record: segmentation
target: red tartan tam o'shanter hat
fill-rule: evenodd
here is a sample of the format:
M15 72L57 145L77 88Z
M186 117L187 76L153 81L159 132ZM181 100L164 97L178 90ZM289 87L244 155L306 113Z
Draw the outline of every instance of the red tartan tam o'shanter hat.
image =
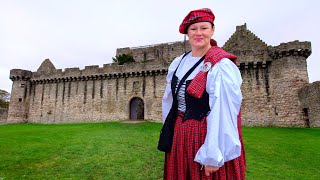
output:
M214 25L214 21L215 17L211 10L207 8L202 8L204 9L195 10L191 11L184 19L179 28L179 32L182 34L187 34L187 30L190 25L195 23L202 22L209 22L213 24L211 25Z

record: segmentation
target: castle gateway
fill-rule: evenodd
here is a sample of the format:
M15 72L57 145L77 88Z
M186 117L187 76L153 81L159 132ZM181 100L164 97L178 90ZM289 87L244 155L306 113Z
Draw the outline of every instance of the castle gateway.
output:
M129 119L143 119L157 121L161 121L161 102L166 83L165 78L170 61L190 49L189 45L182 42L174 42L142 47L116 49L118 54L131 54L136 62L123 65L111 64L105 64L101 67L97 66L87 66L82 70L75 68L57 69L48 59L43 62L36 72L18 69L12 69L9 76L13 82L9 111L6 123L21 123L25 122L36 123L61 123L96 122ZM306 60L311 53L311 43L295 41L281 44L275 47L269 46L247 29L246 24L237 27L235 32L224 45L224 49L238 56L237 65L240 69L243 80L242 90L243 96L242 114L243 120L243 125L252 126L285 126L320 127L320 94L320 82L309 84L307 73Z

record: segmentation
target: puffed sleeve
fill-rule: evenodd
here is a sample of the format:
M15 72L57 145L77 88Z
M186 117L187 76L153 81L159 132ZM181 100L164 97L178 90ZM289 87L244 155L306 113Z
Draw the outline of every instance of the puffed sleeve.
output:
M174 72L178 66L182 57L182 55L173 60L168 69L168 73L166 77L167 84L166 87L162 100L162 119L163 123L164 123L167 116L171 108L173 100L171 89L171 83L172 77L174 73Z
M210 165L220 167L226 162L234 159L240 156L241 152L241 146L237 126L237 116L240 110L242 100L242 96L240 87L242 83L242 80L240 72L236 65L228 59L223 59L215 65L209 72L207 78L206 90L209 94L210 112L207 118L207 134L204 143L198 151L195 157L195 161L205 165Z

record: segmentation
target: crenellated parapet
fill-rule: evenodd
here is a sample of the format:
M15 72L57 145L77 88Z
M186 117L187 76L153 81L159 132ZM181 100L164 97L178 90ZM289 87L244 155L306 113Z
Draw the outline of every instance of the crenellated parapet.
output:
M57 83L62 82L83 81L108 79L123 78L143 76L153 76L166 74L167 72L168 65L165 65L154 62L147 63L131 63L123 65L119 65L115 63L109 64L104 64L102 68L97 65L87 66L82 71L78 68L68 68L64 70L58 69L49 73L43 73L33 72L31 80L32 84Z
M167 62L171 61L176 57L182 54L187 51L192 50L188 41L176 41L178 42L173 42L157 44L153 45L146 46L132 47L118 48L115 55L128 54L132 55L135 61L138 62L143 62L158 61Z
M19 80L30 80L30 79L32 76L32 72L27 70L17 69L12 69L10 72L10 78L12 81Z
M302 56L306 58L308 58L311 54L311 42L306 41L302 42L298 41L293 41L291 42L285 43L281 43L280 45L273 47L269 47L268 53L270 57L271 57L274 59L278 59L283 57L294 56Z
M240 70L251 69L264 69L268 67L271 63L271 61L263 61L261 62L247 62L241 63L238 65L237 65Z
M145 70L133 72L115 73L104 74L88 75L84 76L84 75L69 77L50 78L42 79L32 79L31 82L33 84L39 84L54 83L67 82L80 81L99 80L111 79L122 78L135 77L150 76L163 75L167 73L167 69L159 69L155 70Z

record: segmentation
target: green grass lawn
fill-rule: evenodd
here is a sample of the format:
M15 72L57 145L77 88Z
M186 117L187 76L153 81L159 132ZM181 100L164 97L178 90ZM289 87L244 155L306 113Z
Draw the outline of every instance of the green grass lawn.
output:
M155 123L124 124L115 122L107 123L77 124L44 125L32 124L0 125L0 179L62 179L66 178L75 179L162 179L163 154L156 149L161 124ZM276 128L245 127L243 131L247 157L247 179L320 179L320 133L320 129Z

